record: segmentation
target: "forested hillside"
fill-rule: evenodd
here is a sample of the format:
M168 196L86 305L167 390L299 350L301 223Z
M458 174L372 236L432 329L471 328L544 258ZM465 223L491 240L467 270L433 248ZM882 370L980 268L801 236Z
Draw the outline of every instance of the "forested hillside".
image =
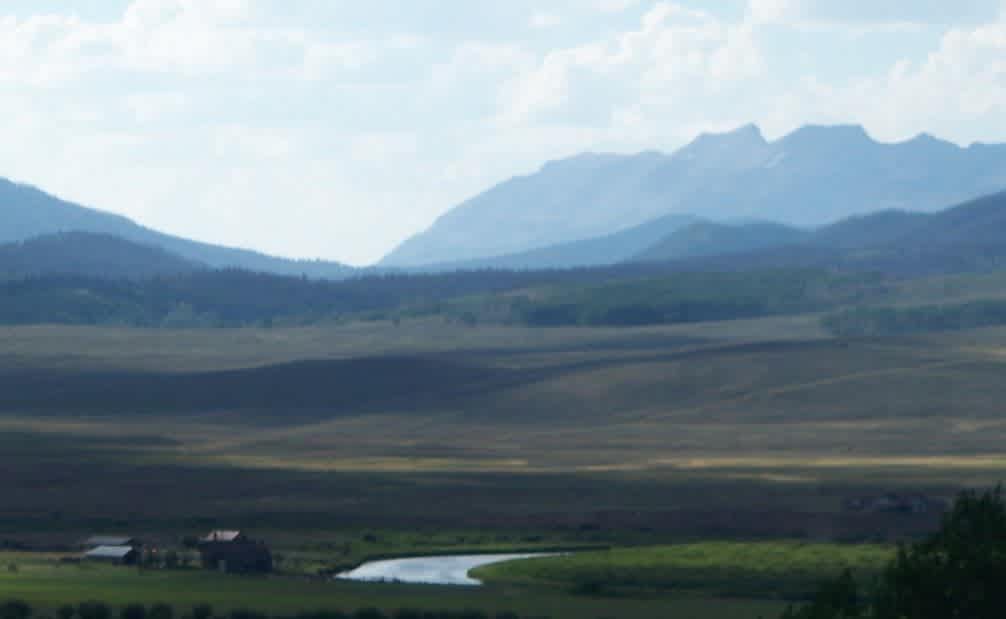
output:
M208 268L202 264L182 258L156 247L137 244L112 235L80 232L68 232L38 237L25 241L0 245L0 278L10 279L23 277L51 275L76 275L110 279L129 278L133 279L178 274Z

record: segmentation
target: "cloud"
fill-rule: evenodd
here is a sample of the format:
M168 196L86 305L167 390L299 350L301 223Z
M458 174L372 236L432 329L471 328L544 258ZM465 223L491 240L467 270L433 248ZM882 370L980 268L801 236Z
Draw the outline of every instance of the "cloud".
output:
M186 76L225 75L229 78L260 79L271 76L317 78L331 75L331 69L358 69L373 58L368 42L352 41L335 43L310 36L305 31L277 28L250 22L248 4L241 0L137 0L126 7L118 20L107 22L87 22L73 15L36 15L21 19L11 16L0 19L0 80L34 85L55 86L81 81L96 73L119 72Z
M892 0L881 2L874 0L843 0L839 2L831 0L748 0L747 17L754 23L783 23L791 26L865 29L904 28L944 24L950 22L973 25L992 20L1000 9L999 0L957 0L950 2L943 0Z
M657 4L643 15L637 29L610 38L572 47L550 51L531 69L516 76L505 85L500 121L510 125L528 122L545 113L570 112L569 107L586 105L601 109L608 118L617 105L637 98L674 97L690 82L704 89L719 90L728 83L757 77L763 70L764 64L751 27L745 24L729 25L702 11L691 10L670 2ZM577 88L587 84L585 91Z
M747 12L747 17L753 24L769 24L790 21L802 17L802 7L799 0L750 0Z
M562 18L558 15L553 13L539 12L535 12L532 16L529 22L530 26L535 29L545 29L555 27L562 23Z
M626 11L640 4L641 0L594 0L593 5L594 9L603 13L617 13Z

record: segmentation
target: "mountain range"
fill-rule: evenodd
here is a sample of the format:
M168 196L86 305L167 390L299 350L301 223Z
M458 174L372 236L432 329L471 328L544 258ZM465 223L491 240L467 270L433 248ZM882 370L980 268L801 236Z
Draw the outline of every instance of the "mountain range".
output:
M905 255L941 251L943 261L962 248L996 247L1001 243L997 216L972 205L929 216L931 212L982 195L992 195L1006 187L1006 145L974 145L964 148L925 135L897 144L876 143L859 127L805 127L771 143L755 127L747 126L727 134L704 135L670 156L652 152L631 156L586 154L545 165L539 173L506 181L447 213L425 232L405 242L374 269L356 269L334 262L293 260L190 240L146 228L124 217L73 204L29 186L0 179L0 246L0 277L53 273L133 278L224 268L325 280L392 272L443 272L492 269L525 270L584 268L632 263L737 264L731 256L744 255L752 264L787 265L804 260L819 266L861 266L863 255L887 257L895 246Z
M568 260L566 250L573 244L657 224L669 215L687 215L715 222L743 220L772 221L799 227L818 227L856 215L893 210L928 212L1006 188L1006 145L974 144L966 148L924 134L902 143L876 142L859 126L805 126L775 141L767 141L757 127L749 125L725 134L704 134L674 153L645 152L637 155L585 154L546 164L537 173L508 180L448 211L423 232L403 242L379 263L386 267L453 268L460 264L502 268L546 268L556 266L583 266L604 261ZM640 243L632 254L648 249Z

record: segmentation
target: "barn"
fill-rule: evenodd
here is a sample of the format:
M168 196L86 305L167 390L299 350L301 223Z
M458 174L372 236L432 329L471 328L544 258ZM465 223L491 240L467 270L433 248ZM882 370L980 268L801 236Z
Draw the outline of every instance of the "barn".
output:
M123 565L135 565L138 559L138 552L133 546L98 546L84 553L84 559L91 561L98 561Z
M199 549L203 568L230 573L267 573L272 571L273 565L271 552L264 542L250 539L240 531L228 530L220 530L211 532L200 540Z

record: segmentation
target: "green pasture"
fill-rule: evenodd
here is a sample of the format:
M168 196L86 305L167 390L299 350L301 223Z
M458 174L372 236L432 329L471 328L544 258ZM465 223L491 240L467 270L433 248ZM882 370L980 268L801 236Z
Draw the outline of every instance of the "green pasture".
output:
M592 593L639 591L688 592L729 597L777 598L793 599L810 595L820 583L848 569L866 577L877 572L893 557L893 548L881 545L846 545L830 543L805 543L793 541L766 542L704 542L652 547L626 548L506 562L477 569L473 575L488 582L547 586Z
M458 611L472 609L490 613L512 612L524 617L546 617L575 619L613 617L621 619L679 617L700 617L712 619L750 619L776 616L781 610L781 604L772 601L684 596L643 596L631 598L575 595L564 592L508 586L469 587L417 586L390 584L367 584L287 577L239 577L195 570L163 571L101 565L60 563L57 555L34 555L22 553L0 553L0 600L14 598L25 600L43 612L48 612L64 604L74 604L87 600L103 601L117 608L130 603L168 603L181 612L197 604L210 603L218 613L241 608L270 613L295 613L300 611L331 610L354 611L361 608L378 608L388 613L403 608L437 611L444 610Z

